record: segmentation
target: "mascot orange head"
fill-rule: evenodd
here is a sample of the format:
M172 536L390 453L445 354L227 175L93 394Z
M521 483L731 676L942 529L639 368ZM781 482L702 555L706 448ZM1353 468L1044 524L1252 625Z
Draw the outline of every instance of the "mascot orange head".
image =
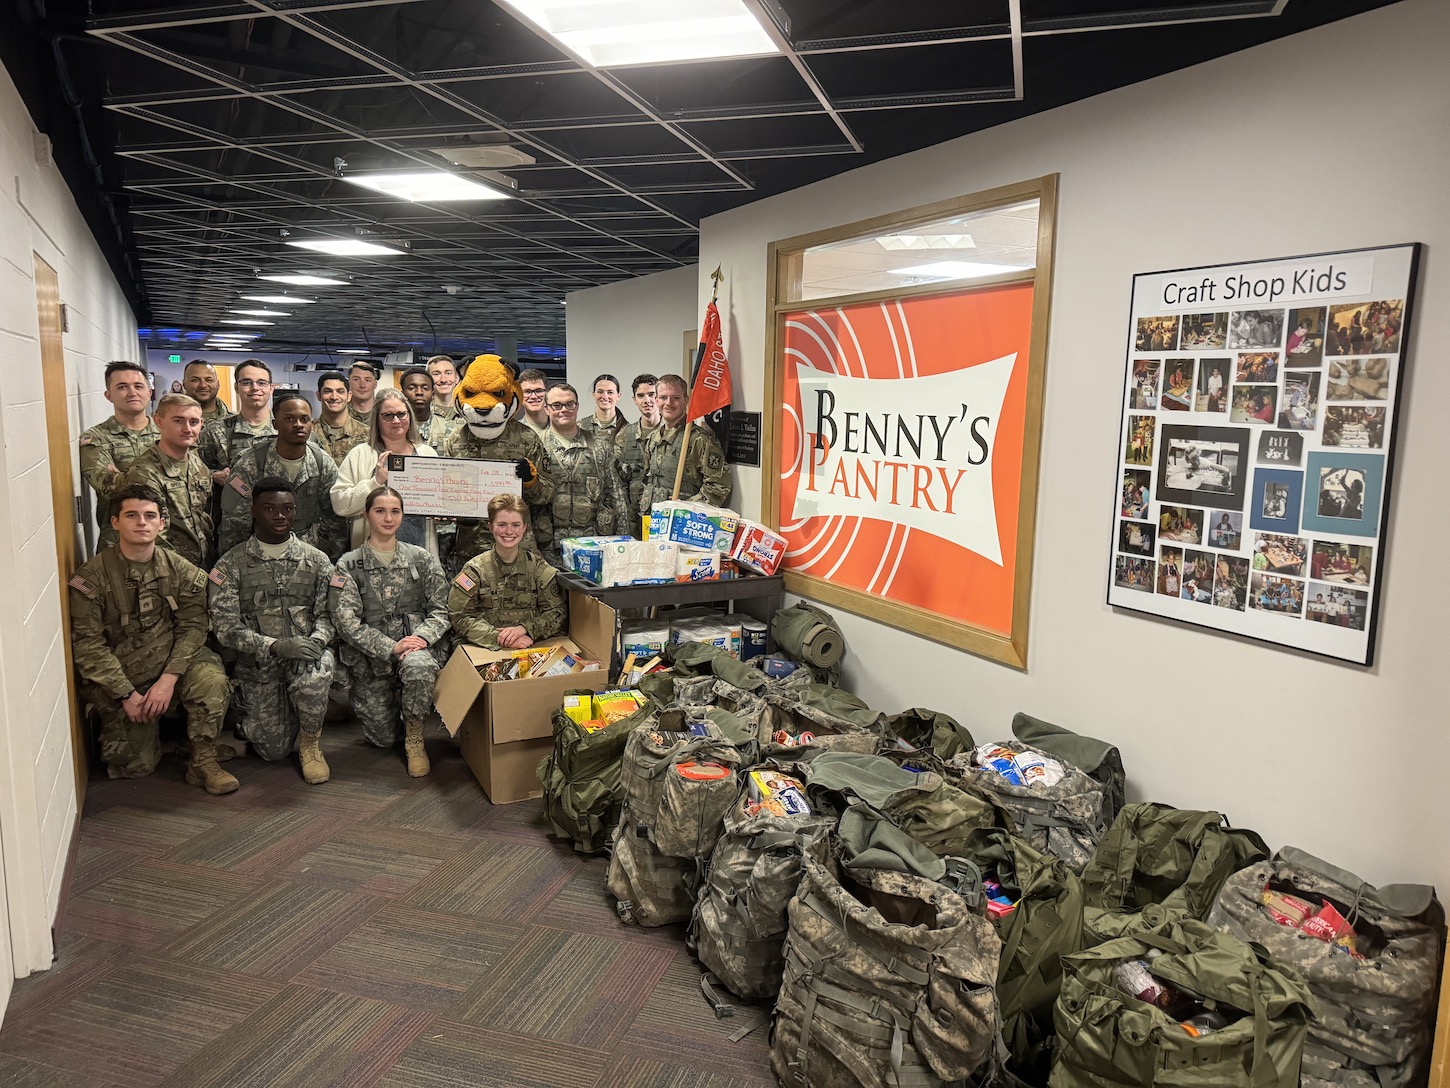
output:
M467 366L454 391L454 399L461 415L475 436L487 440L495 439L502 433L509 419L513 417L522 405L522 395L517 383L514 370L497 355L487 354L475 357Z

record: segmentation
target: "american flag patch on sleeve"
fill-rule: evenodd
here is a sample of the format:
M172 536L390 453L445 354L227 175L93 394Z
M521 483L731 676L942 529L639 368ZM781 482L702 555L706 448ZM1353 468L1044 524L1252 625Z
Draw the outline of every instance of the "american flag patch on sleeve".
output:
M465 591L471 591L476 587L477 583L465 572L461 572L454 578L454 583Z
M94 587L81 575L77 574L69 580L68 585L89 596L94 592Z
M226 575L217 568L212 568L208 575L209 580L218 586L224 585L226 580Z
M88 433L84 433L79 440L79 446L86 446L94 443L94 438Z
M340 571L333 574L329 581L329 585L334 588L344 588L347 582L347 575Z
M235 476L230 479L229 484L237 493L243 497L250 497L252 488L244 479Z

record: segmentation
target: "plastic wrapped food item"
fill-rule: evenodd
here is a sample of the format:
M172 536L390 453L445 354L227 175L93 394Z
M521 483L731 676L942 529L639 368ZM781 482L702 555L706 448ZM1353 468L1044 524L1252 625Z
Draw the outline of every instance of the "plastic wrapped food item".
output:
M750 771L748 789L748 797L745 809L747 815L752 816L764 813L784 818L803 818L811 814L801 782L787 775L768 770L762 771Z
M994 770L1014 786L1050 788L1060 782L1065 774L1062 764L1049 757L1030 752L1018 752L999 744L983 744L976 749L976 758L978 765Z
M1275 892L1266 886L1261 894L1260 901L1266 914L1278 924L1297 928L1316 911L1313 904L1302 898L1284 893Z

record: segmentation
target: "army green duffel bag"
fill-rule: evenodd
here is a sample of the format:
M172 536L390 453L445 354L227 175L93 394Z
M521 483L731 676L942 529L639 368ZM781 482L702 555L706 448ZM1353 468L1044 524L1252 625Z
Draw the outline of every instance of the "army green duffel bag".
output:
M620 775L621 760L628 737L635 728L654 719L654 715L645 708L636 713L590 733L557 710L553 716L554 750L539 763L537 774L543 790L543 808L554 835L572 841L575 849L583 853L595 853L606 849L618 820L623 797Z
M1298 974L1265 964L1248 944L1191 919L1111 941L1063 958L1063 987L1053 1012L1058 1042L1048 1088L1298 1088L1302 1053L1314 1002ZM1159 1005L1123 991L1118 982L1124 961L1142 961L1156 955L1147 966L1155 980L1178 993L1158 995Z

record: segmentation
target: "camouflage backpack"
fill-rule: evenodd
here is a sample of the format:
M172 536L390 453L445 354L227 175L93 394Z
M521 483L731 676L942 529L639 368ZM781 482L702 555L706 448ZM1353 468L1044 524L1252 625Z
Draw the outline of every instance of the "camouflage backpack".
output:
M615 831L606 880L606 888L616 901L616 909L622 921L646 927L655 927L687 920L691 914L695 891L699 882L699 866L694 859L675 858L661 854L641 828L635 825L626 808Z
M722 833L714 849L690 924L693 950L703 965L731 992L748 1001L773 1001L780 987L784 961L783 948L787 926L786 906L799 885L803 857L809 855L823 861L826 835L835 823L834 816L815 814L803 817L779 817L766 812L746 814L748 794L743 790L723 819ZM796 763L769 761L759 766L799 778L802 772Z
M888 747L904 752L929 753L943 762L961 753L974 750L976 745L971 733L954 718L944 713L920 708L914 708L885 718L882 740L882 754L889 754Z
M1085 898L1084 933L1086 947L1185 918L1204 920L1227 877L1249 864L1269 858L1269 850L1254 831L1224 827L1224 817L1217 812L1182 810L1156 803L1137 803L1124 806L1082 874Z
M999 827L975 832L964 853L982 875L996 880L1016 907L1003 918L989 916L1002 942L997 988L1004 1043L1010 1053L1008 1070L1029 1083L1043 1083L1051 1056L1052 1010L1061 988L1061 956L1082 949L1083 894L1081 882L1062 859L1038 851Z
M573 841L575 849L586 854L606 850L618 819L623 798L620 768L626 742L633 729L651 720L651 712L643 708L635 714L589 733L559 711L553 713L554 750L540 762L536 773L543 789L543 808L554 835Z
M792 688L768 689L763 693L768 709L762 729L762 744L781 731L795 738L807 731L819 737L829 735L870 735L873 739L871 751L885 716L872 709L855 695L830 685L812 683Z
M1012 733L1021 741L1081 769L1103 786L1106 821L1110 825L1126 802L1126 777L1120 753L1116 747L1106 742L1082 735L1018 711L1012 720Z
M1064 776L1052 786L1016 785L993 769L976 764L974 749L949 759L947 769L965 789L987 799L1001 812L1006 826L1036 849L1062 858L1074 872L1081 873L1108 826L1103 787L1080 769L1060 760ZM1017 741L1002 743L1013 751L1047 755L1032 746Z
M1264 964L1248 944L1189 918L1160 929L1112 940L1095 948L1063 957L1062 991L1054 1010L1057 1049L1048 1088L1148 1088L1159 1085L1175 1088L1297 1088L1308 1019L1312 1014L1312 998L1299 975ZM1230 1020L1211 1033L1193 1035L1158 1006L1119 989L1114 974L1124 959L1146 958L1157 952L1150 969L1157 979L1180 992L1200 998Z
M1254 864L1229 877L1209 914L1209 924L1266 949L1273 960L1299 970L1319 1006L1317 1018L1310 1023L1301 1083L1306 1088L1404 1088L1425 1083L1432 1046L1430 1030L1443 947L1445 915L1432 887L1417 885L1370 886L1351 873L1289 846L1267 861ZM1306 899L1316 908L1328 900L1353 927L1361 959L1270 918L1260 901L1265 889Z
M776 1007L770 1064L780 1084L797 1088L897 1088L939 1086L970 1077L991 1057L997 1034L994 985L1001 946L990 925L953 890L918 875L879 869L838 867L833 859L824 864L807 857L799 890L790 903L784 975Z
M655 721L635 728L627 738L621 763L621 781L625 804L634 825L664 855L691 859L706 857L713 848L723 816L741 788L740 770L755 758L754 735L732 715L713 707L672 707L658 714ZM737 747L736 740L750 748L747 756Z

